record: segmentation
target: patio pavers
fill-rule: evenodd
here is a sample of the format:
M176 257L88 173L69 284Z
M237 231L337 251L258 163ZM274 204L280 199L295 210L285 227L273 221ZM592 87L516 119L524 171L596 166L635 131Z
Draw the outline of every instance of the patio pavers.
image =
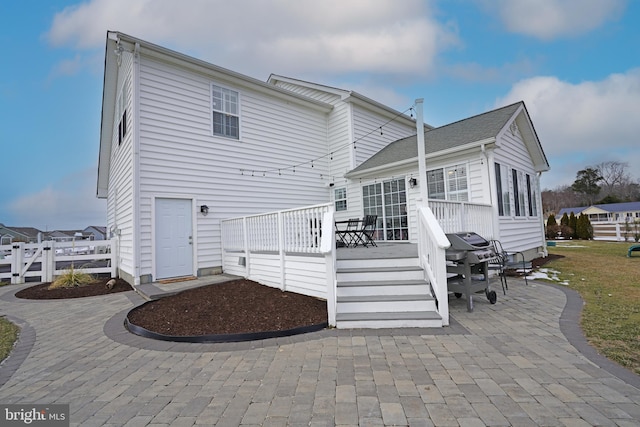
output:
M160 342L128 334L121 325L126 312L144 300L134 292L66 301L24 301L12 297L22 286L0 287L0 312L23 326L23 333L14 353L0 367L0 403L70 403L72 425L398 425L640 425L640 377L600 357L584 340L575 322L582 303L573 291L531 281L529 286L512 279L506 296L500 295L495 306L478 297L474 312L467 313L464 300L450 299L451 326L441 329L331 330L285 338L242 343L202 344Z

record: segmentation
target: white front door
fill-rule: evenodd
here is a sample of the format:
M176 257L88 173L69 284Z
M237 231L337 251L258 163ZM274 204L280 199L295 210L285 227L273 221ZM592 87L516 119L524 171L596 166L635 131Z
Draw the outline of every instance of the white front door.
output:
M157 280L175 277L189 276L193 275L192 215L192 201L187 199L165 199L157 198L155 205L155 233L156 267Z

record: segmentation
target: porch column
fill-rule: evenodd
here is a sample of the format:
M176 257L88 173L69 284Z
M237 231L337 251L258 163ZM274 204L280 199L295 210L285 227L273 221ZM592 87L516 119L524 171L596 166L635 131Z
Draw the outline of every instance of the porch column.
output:
M424 134L423 113L423 98L415 99L416 109L417 144L418 154L418 159L419 179L418 184L423 205L428 206L427 172L426 167L425 140Z

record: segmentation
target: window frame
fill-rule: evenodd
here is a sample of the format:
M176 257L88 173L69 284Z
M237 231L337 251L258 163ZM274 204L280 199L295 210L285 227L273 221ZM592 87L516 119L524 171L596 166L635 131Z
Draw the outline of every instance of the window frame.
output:
M241 108L241 93L237 90L211 81L210 88L210 105L211 135L215 137L219 137L236 140L241 140L241 116L240 112ZM235 117L237 120L235 128L237 129L235 133L226 132L230 126L225 120L230 117ZM228 103L227 96L235 93L235 112L228 111ZM216 132L216 114L220 114L224 119L221 125L223 130L222 132ZM214 94L217 89L223 96L219 99L222 104L221 108L215 108L217 107Z
M463 202L467 202L470 200L469 183L469 166L467 162L431 169L427 171L427 177L428 195L429 199L440 200ZM457 176L457 170L464 168L464 177ZM459 187L462 178L465 187L461 189L457 188L455 189L452 187ZM438 175L438 181L433 180L436 174ZM462 198L458 196L463 194L466 196ZM430 192L435 187L436 192ZM454 175L451 174L453 171Z
M348 210L348 204L347 191L346 187L340 187L334 189L334 207L336 212L340 211L344 211ZM343 197L339 197L339 192L343 194L340 195ZM340 209L339 207L339 202L341 205ZM344 202L343 207L342 206L342 202Z
M494 169L496 181L496 190L498 206L498 215L501 217L512 217L511 206L512 208L511 199L511 186L509 178L509 172L510 168L508 166L498 162L494 162Z

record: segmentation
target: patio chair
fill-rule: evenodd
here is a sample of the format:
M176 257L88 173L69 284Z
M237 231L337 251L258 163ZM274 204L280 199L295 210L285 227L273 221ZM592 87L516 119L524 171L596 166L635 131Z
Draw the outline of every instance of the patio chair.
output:
M508 289L506 282L506 278L507 272L522 270L526 285L528 285L527 273L527 269L531 269L531 263L526 262L524 254L518 251L506 251L499 240L492 240L496 256L502 259L503 268L502 266L505 287ZM521 257L521 261L518 261L517 257ZM489 267L491 270L491 263Z
M498 248L499 242L494 240L492 243L495 252L495 256L488 261L487 267L489 271L496 271L498 276L499 276L504 295L506 295L506 290L508 289L508 285L506 275L506 268L508 259L505 253L501 251L499 253Z
M359 227L361 221L357 218L350 218L347 222L346 228L342 230L336 229L337 243L339 247L349 247L355 245L354 240Z
M368 245L377 246L377 245L373 238L376 229L377 219L377 215L365 215L362 221L359 229L353 234L354 240L354 245L362 244L363 246L367 247Z

